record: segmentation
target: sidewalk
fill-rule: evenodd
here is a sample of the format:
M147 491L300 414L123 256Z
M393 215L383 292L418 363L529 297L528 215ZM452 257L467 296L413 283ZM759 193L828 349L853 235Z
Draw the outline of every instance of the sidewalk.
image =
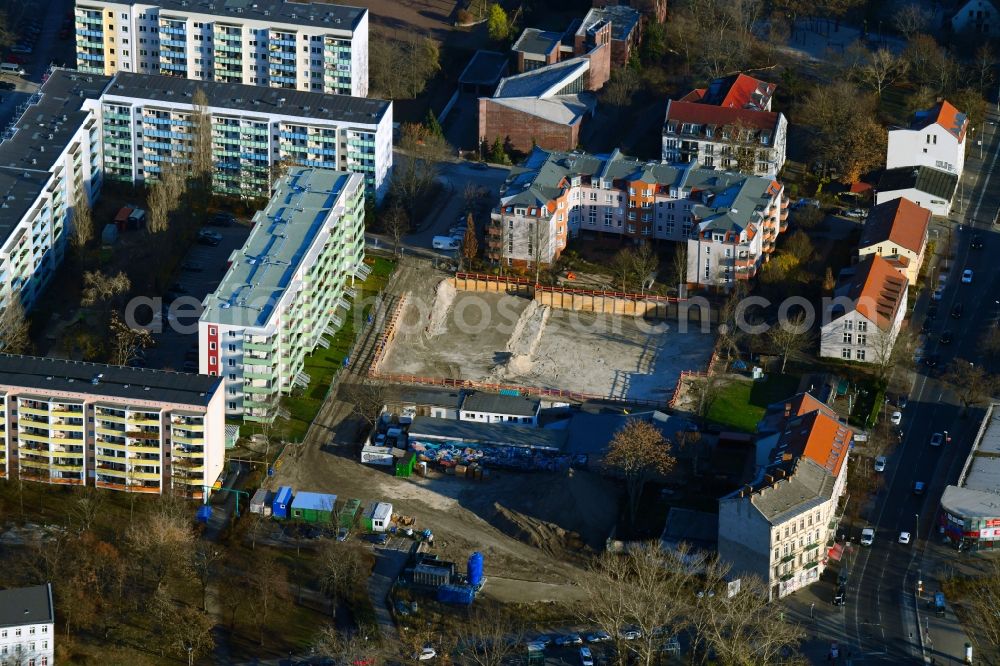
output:
M982 575L983 558L975 554L958 552L954 546L943 544L934 529L933 536L926 545L920 567L924 591L917 603L917 615L926 663L945 664L965 664L965 648L970 641L948 598L944 616L938 616L933 609L934 594L940 590L942 580L955 575Z

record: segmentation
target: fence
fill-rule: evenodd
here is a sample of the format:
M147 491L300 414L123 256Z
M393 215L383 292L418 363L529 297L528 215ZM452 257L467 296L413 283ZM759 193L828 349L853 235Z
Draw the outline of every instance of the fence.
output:
M668 408L673 409L681 395L681 389L684 381L689 378L696 377L706 377L713 373L715 364L718 360L718 353L714 349L705 371L700 371L682 370L679 376L670 400L667 404Z
M383 329L382 333L377 342L374 354L368 372L369 376L376 376L387 351L389 345L394 340L396 333L398 321L406 304L406 293L399 298L399 299Z

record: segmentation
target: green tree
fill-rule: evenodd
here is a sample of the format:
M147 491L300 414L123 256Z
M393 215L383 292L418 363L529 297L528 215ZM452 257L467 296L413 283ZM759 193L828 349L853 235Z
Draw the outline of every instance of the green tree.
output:
M653 64L657 63L662 59L666 52L667 47L666 34L666 28L663 24L655 22L649 22L644 31L640 52L642 61L648 64Z
M435 114L429 108L425 124L429 132L441 138L444 138L444 132Z
M509 163L509 158L505 152L502 140L498 136L492 145L490 149L488 158L490 162L497 164L505 164Z
M498 4L495 3L490 5L489 9L488 24L488 33L491 40L496 41L502 41L508 38L510 31L510 25L508 16L504 9Z

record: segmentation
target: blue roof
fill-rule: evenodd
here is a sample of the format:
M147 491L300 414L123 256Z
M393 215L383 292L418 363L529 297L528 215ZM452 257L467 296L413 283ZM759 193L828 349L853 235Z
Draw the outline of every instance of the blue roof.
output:
M309 492L299 492L295 497L291 505L291 509L308 509L321 511L332 512L336 503L337 496L332 494Z

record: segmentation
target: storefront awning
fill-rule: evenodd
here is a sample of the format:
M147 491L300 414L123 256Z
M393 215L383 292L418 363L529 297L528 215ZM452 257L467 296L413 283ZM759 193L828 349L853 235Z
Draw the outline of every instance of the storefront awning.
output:
M828 561L840 561L843 555L844 549L844 544L836 543L828 549Z

